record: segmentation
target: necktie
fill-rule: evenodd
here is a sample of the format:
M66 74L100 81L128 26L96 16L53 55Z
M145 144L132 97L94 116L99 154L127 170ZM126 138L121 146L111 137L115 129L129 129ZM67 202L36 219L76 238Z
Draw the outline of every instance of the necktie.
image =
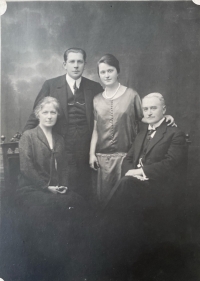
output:
M155 129L150 129L149 131L148 129L147 138L149 141L151 138L151 134L157 130Z
M73 87L74 91L74 96L76 94L78 89L76 85L76 80Z

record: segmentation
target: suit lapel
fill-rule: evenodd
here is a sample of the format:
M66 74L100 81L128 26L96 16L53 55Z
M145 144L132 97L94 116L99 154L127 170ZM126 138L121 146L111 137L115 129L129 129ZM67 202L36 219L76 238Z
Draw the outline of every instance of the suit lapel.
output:
M40 127L39 125L37 128L37 133L38 139L47 146L50 151L51 149L49 145L48 141L43 131ZM58 136L55 132L52 132L53 140L53 150L56 150L56 147L58 140L59 137Z
M142 148L144 141L145 140L148 128L148 125L144 124L143 126L142 124L142 128L141 130L136 137L135 141L134 142L135 151L134 155L135 163L138 163L139 158Z
M86 115L89 128L90 129L92 128L91 123L92 116L93 110L93 95L92 90L88 84L85 78L83 77L82 76L81 86L83 90L84 94L86 110Z
M45 135L43 131L38 124L37 131L37 135L38 139L48 147L48 149L50 149L49 144Z
M162 139L164 134L165 134L166 130L166 128L167 126L165 121L163 121L161 125L157 128L155 135L152 140L151 140L147 149L146 156L154 146Z
M62 109L67 120L68 120L68 115L67 102L68 104L67 98L68 100L67 94L66 79L66 75L62 75L64 76L61 76L61 80L60 80L58 85L56 89L56 92L58 96L59 102L60 100L60 105Z

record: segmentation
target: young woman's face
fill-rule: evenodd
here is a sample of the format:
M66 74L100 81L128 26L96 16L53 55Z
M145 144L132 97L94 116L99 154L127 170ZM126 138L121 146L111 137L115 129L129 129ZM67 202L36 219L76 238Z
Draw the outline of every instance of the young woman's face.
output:
M100 63L99 66L99 75L102 82L105 86L111 86L118 82L118 75L117 70L116 68L105 63Z
M57 121L58 113L53 104L49 103L50 104L45 104L44 106L39 113L39 124L43 126L44 127L53 127Z

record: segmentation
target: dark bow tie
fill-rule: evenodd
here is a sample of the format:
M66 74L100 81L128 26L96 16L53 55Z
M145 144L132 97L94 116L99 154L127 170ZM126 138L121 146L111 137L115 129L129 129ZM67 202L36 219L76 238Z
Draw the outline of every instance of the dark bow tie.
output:
M148 135L150 132L150 134L156 131L156 128L150 128L152 129L148 129Z

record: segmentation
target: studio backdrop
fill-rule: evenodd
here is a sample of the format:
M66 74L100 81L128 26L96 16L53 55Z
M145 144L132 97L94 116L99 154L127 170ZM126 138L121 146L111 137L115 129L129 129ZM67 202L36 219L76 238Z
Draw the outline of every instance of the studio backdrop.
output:
M176 2L119 2L108 1L104 2L44 2L7 2L7 12L1 17L1 111L2 120L1 134L5 135L7 142L17 131L21 132L32 110L34 101L45 80L66 73L62 67L63 59L63 54L66 49L72 47L80 47L86 50L87 56L87 63L84 75L92 80L99 81L96 64L99 58L104 54L109 53L113 54L119 59L121 68L120 79L121 83L136 90L141 98L145 95L155 91L163 94L167 105L167 113L173 116L177 124L185 133L189 133L192 143L189 149L189 155L188 176L190 183L195 184L200 183L200 62L200 7L191 2L180 1Z

